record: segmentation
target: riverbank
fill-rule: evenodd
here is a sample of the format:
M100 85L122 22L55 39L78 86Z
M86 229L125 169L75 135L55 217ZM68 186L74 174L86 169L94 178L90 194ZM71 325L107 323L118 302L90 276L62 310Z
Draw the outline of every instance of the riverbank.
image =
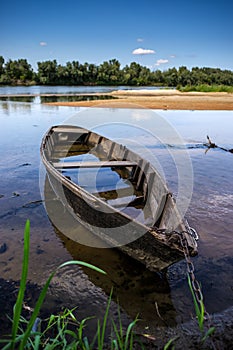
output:
M141 333L135 326L134 333L134 343L135 349L163 349L166 343L173 339L173 344L177 350L182 350L185 343L187 349L191 350L200 349L219 349L226 350L231 348L233 332L232 323L233 325L233 308L231 307L224 311L211 315L211 326L215 327L214 334L203 344L201 341L201 336L197 321L195 318L189 321L174 327L157 327L153 336L146 333ZM1 323L0 338L11 333L11 320L5 316L7 315L11 318L19 287L19 281L5 280L0 277L0 307L1 311L0 318ZM42 328L46 324L46 320L50 317L52 311L56 316L66 308L72 309L75 307L74 302L68 301L69 297L61 291L57 290L54 297L50 291L46 297L46 303L43 305L39 316L42 321ZM32 307L35 305L42 288L35 284L28 282L27 285L22 314L28 321L31 316ZM91 328L96 328L96 323L95 318L85 323L85 335L92 341L89 333ZM117 318L118 313L117 306L112 304L110 310L110 314L113 318ZM121 315L121 320L123 323L123 328L126 329L127 325L130 321ZM72 312L78 320L82 321L79 309ZM107 325L106 333L110 334L111 330L110 321L111 317L110 315ZM54 303L56 298L60 299L60 304L54 307ZM104 313L105 305L101 304ZM106 344L106 349L111 347ZM53 305L53 311L49 305Z
M186 110L233 110L233 94L221 92L212 93L192 92L182 92L175 90L148 90L120 90L104 94L113 97L113 99L70 102L57 102L45 103L49 105L82 107L117 108L136 108L159 109Z
M233 309L232 307L220 313L211 315L211 326L215 327L214 334L210 337L204 345L201 341L201 336L196 319L191 320L183 324L178 325L174 327L158 327L155 332L156 336L152 336L148 334L142 334L136 327L134 330L135 345L138 344L137 349L163 349L166 343L173 339L173 344L177 350L182 349L185 343L187 349L193 350L197 349L230 349L232 342L233 328L232 330L233 318ZM11 320L5 316L12 317L12 312L18 292L19 285L19 281L11 281L0 278L0 311L1 309L0 319L1 323L0 338L5 335L11 333ZM22 313L25 318L29 320L33 306L35 305L40 293L41 289L38 285L31 283L27 283L26 293ZM43 326L46 322L45 320L49 318L51 314L51 310L49 306L56 304L56 299L50 292L46 297L46 302L42 307L40 314L40 318ZM67 307L67 296L58 291L57 297L61 300L60 305L53 308L53 313L56 315ZM111 309L112 314L118 315L117 306L112 305ZM80 315L76 310L72 312L78 320ZM108 320L106 333L109 334L111 330ZM126 319L121 319L126 329ZM86 327L87 337L89 325L87 321ZM92 320L93 326L96 324ZM89 334L89 340L92 340L90 336Z

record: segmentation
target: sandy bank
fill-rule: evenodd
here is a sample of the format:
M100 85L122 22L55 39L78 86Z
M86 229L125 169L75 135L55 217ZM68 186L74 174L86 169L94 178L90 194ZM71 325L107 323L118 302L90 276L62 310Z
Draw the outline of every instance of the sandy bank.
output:
M185 93L175 90L151 90L144 89L140 90L118 90L105 95L116 97L116 99L70 102L61 102L48 103L46 104L53 105L83 107L118 108L136 108L159 109L191 110L233 110L233 94L227 93L211 93L191 92Z

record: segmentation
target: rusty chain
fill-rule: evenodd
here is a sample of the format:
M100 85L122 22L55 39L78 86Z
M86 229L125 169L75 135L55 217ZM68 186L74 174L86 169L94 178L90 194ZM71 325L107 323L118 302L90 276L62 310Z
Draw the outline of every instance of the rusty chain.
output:
M194 272L195 268L190 256L189 252L187 238L186 240L185 234L191 234L187 231L182 231L184 232L175 232L179 234L179 235L181 247L182 247L184 255L187 265L187 272L190 277L192 287L197 301L200 306L203 305L204 309L204 316L209 328L212 326L211 323L211 318L208 312L207 311L203 301L203 295L202 293L200 284L196 277Z
M189 252L187 240L185 236L186 231L183 232L179 232L180 242L184 255L187 265L187 271L190 277L192 286L195 293L196 298L199 304L203 301L203 293L202 295L200 284L196 278L194 273L195 269L193 262L192 263L191 258Z
M186 261L187 267L187 272L190 278L191 285L196 299L200 307L204 307L204 320L205 322L206 320L208 329L212 328L212 323L210 314L207 311L205 305L203 301L203 293L202 293L200 284L195 275L195 268L193 263L191 260L188 243L186 236L187 234L191 236L194 240L198 241L198 236L197 232L193 229L189 227L188 223L187 222L186 229L188 230L182 231L178 231L174 230L169 232L164 229L157 229L157 232L161 234L168 235L166 236L172 237L176 236L179 243L181 247ZM213 349L215 350L217 349L212 339L210 339Z

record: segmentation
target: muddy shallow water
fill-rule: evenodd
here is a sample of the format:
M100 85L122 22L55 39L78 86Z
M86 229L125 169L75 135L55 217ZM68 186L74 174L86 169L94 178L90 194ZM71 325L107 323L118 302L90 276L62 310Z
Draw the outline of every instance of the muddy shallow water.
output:
M199 255L193 259L197 277L202 286L207 309L210 313L221 312L233 305L233 240L232 236L233 218L233 188L232 184L233 164L233 154L221 150L217 148L208 150L204 145L207 133L215 143L228 149L232 149L233 112L198 111L164 111L101 109L86 109L62 107L49 107L38 104L6 101L0 103L0 123L1 127L0 150L1 159L0 166L0 276L5 279L19 280L20 276L23 245L23 229L27 217L31 222L31 241L29 279L32 283L42 285L50 272L62 262L72 259L84 260L102 268L107 272L107 276L102 276L88 269L74 268L66 268L55 277L53 284L54 288L52 294L56 300L67 300L68 305L78 306L81 316L99 315L103 313L105 303L113 285L114 288L114 301L118 300L125 318L130 319L139 314L141 321L138 328L152 334L157 326L172 326L189 320L194 312L191 297L186 280L186 268L184 260L170 267L165 275L150 272L138 263L121 253L116 249L98 249L98 241L83 226L76 227L75 242L71 232L63 232L62 225L65 210L48 185L40 160L39 148L42 136L51 125L71 122L83 127L92 128L110 138L118 139L149 159L159 168L191 226L195 227L200 236L199 245ZM81 237L91 235L92 246L84 246L77 237L77 230ZM56 221L52 220L55 211Z

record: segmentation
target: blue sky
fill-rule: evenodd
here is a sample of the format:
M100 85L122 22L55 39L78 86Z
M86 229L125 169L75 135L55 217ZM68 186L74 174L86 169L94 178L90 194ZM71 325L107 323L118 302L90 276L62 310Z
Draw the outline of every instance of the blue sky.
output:
M233 70L233 0L195 0L190 1L178 0L150 0L132 1L122 0L114 1L76 0L56 1L50 0L30 1L22 0L16 1L1 1L0 41L0 53L6 60L10 59L26 58L33 68L37 68L37 62L56 59L60 64L64 64L68 61L78 60L81 64L85 62L99 64L114 58L118 59L123 67L131 62L135 61L152 69L159 69L163 70L173 67L185 66L189 68L196 67L216 67Z

